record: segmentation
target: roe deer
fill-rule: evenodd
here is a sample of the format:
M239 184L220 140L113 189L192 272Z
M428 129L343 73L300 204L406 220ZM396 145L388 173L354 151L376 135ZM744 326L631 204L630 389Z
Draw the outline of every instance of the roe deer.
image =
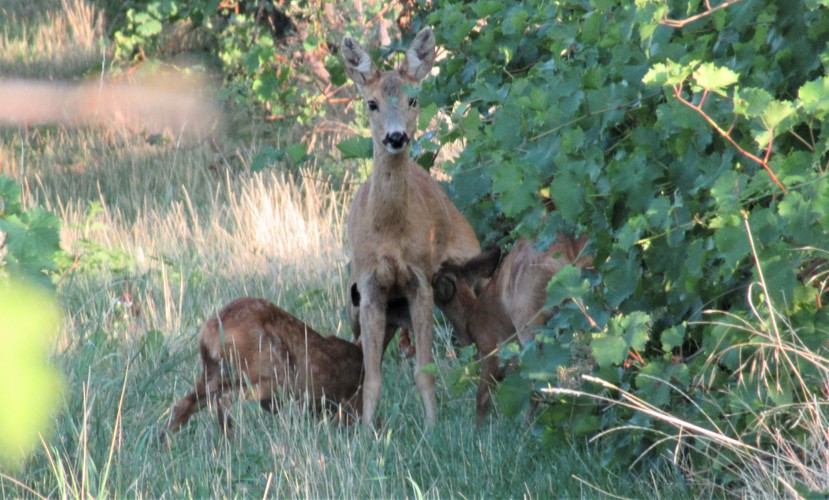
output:
M386 339L398 327L410 322L417 346L415 380L423 401L427 425L436 421L437 409L433 376L422 369L432 361L433 326L431 277L445 259L469 259L481 250L473 230L436 181L424 170L408 159L409 142L416 130L418 107L413 91L422 79L429 74L435 59L435 40L431 29L425 28L414 37L399 70L378 72L367 52L352 38L346 35L341 45L346 73L357 86L367 105L373 142L373 172L358 191L348 214L347 231L351 247L351 272L349 318L355 337L361 337L365 368L362 416L364 425L372 422L380 399L382 358Z
M228 413L229 395L236 392L251 400L258 400L264 409L277 411L280 395L305 399L318 414L325 409L340 407L347 417L359 415L363 372L363 357L361 348L352 342L332 336L323 337L303 322L265 299L242 297L229 302L213 317L206 322L200 333L200 347L202 371L193 390L189 392L172 408L168 428L174 433L210 401L215 405L221 429L228 433L234 424Z
M476 413L478 426L482 424L491 404L491 390L495 383L503 380L507 370L499 366L497 351L502 345L516 337L522 346L535 339L534 328L544 324L555 312L544 308L547 295L546 287L552 277L567 265L585 268L592 266L592 256L582 254L587 242L585 235L576 240L559 234L554 244L544 252L535 251L534 242L521 238L498 267L501 252L498 248L490 249L467 261L447 260L433 278L435 301L444 310L461 345L475 342L481 367L481 375L476 396ZM495 274L477 296L474 291L480 280L490 277Z

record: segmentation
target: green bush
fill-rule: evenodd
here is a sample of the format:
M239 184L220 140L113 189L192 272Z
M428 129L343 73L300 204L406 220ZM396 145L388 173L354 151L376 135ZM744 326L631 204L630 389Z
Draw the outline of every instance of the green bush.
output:
M5 175L0 175L0 281L4 281L12 277L18 280L26 280L52 288L51 275L57 268L55 259L60 249L60 221L54 214L36 207L23 210L20 187L14 180Z
M114 60L117 67L134 64L157 63L182 53L193 55L201 53L208 67L218 71L223 81L221 95L237 107L254 109L274 120L283 120L306 127L325 117L329 108L327 92L346 82L340 59L329 49L338 43L345 28L335 12L355 11L350 2L337 1L332 9L316 1L281 2L250 0L223 2L216 0L179 1L175 0L133 0L128 2L108 4L108 15L115 20L111 24L115 43ZM380 7L372 6L363 14L370 15Z
M703 426L718 425L739 436L752 432L760 417L758 409L800 401L809 390L819 394L822 377L807 366L794 367L764 348L764 338L743 327L743 320L768 333L773 327L761 321L779 312L806 347L825 350L829 337L825 287L829 241L829 126L822 122L829 117L829 9L825 3L747 0L707 11L705 2L589 0L554 1L443 1L427 18L434 26L439 43L450 53L440 63L440 76L425 85L425 98L451 110L452 125L439 135L444 142L466 137L465 149L450 167L452 196L487 243L504 243L522 234L547 245L559 231L589 234L596 272L564 271L551 281L549 305L561 308L540 336L543 351L527 346L521 372L508 379L500 391L503 410L514 414L527 406L532 392L562 381L575 347L588 342L598 375L649 403ZM537 420L550 443L574 432L591 434L626 425L630 430L609 435L606 460L627 463L647 450L670 453L676 440L653 441L664 423L627 408L563 395L550 402ZM793 368L803 370L797 381Z

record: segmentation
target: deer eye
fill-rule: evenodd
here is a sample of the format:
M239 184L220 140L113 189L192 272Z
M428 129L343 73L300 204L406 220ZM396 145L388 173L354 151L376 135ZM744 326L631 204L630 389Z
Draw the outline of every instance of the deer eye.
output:
M418 101L416 97L410 97L408 101L409 107L416 107L418 103Z
M373 100L369 100L367 103L368 107L370 111L377 111L379 108L377 101Z

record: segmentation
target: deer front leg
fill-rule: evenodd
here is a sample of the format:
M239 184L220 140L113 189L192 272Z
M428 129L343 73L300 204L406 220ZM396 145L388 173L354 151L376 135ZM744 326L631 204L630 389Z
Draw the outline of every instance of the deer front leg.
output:
M492 391L497 381L499 366L499 360L494 352L484 352L481 361L481 369L480 380L477 388L476 401L476 420L479 427L482 425L491 405Z
M432 363L433 325L432 309L433 305L433 294L431 288L426 280L418 280L421 282L413 300L410 300L410 310L416 345L416 358L415 379L422 398L426 415L426 420L428 425L434 424L437 417L437 405L435 391L435 382L434 375L423 371L426 366Z
M385 333L385 303L378 300L377 294L367 292L361 301L359 314L361 331L361 338L364 360L363 404L361 420L364 426L372 426L380 397L381 387L381 365L383 353L383 345Z

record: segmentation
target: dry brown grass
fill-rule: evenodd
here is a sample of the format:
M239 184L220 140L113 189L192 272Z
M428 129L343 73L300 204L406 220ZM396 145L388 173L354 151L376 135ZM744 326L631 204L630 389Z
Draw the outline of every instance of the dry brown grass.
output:
M33 1L4 2L0 8L0 74L21 77L37 77L51 80L71 77L101 65L103 56L102 43L104 22L102 12L88 0L37 0Z

